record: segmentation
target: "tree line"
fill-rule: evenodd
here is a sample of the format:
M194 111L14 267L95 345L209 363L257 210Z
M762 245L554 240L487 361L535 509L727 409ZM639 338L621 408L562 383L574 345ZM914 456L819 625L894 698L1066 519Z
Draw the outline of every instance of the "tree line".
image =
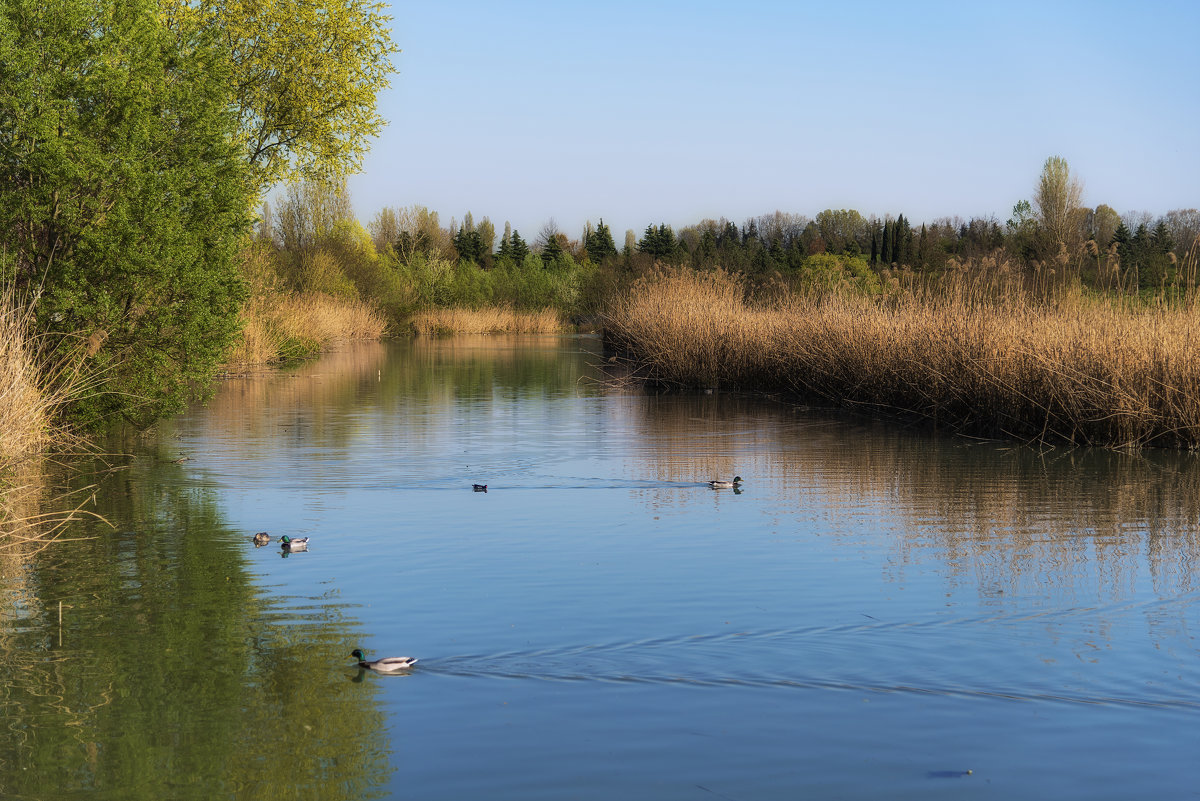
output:
M494 225L486 217L477 224L469 212L442 230L436 213L421 206L382 210L367 226L377 253L405 262L417 255L465 261L484 269L522 264L531 252L547 267L566 264L623 265L670 264L704 269L717 267L749 274L798 271L815 255L829 255L863 260L875 269L900 268L933 272L999 255L1032 270L1071 261L1088 282L1100 285L1112 271L1133 278L1138 288L1156 288L1170 279L1174 266L1200 235L1200 210L1179 208L1157 218L1144 211L1121 215L1104 203L1093 208L1081 205L1078 186L1063 158L1048 159L1031 200L1018 200L1006 222L993 217L941 218L915 225L904 213L865 216L854 209L825 209L813 217L780 211L735 222L725 218L705 219L676 231L663 222L648 224L639 236L628 230L620 249L604 221L587 224L577 240L566 236L551 219L530 243L506 223L497 247Z

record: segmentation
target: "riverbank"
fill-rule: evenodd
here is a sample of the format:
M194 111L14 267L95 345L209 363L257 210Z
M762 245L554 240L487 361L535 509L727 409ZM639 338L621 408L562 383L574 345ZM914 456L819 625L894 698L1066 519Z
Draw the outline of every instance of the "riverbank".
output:
M1145 446L1200 449L1200 358L1192 332L1200 329L1200 311L1194 302L1156 305L1109 296L1095 297L1067 289L1041 296L1011 287L1005 293L952 281L936 289L898 288L875 297L849 292L822 295L785 290L753 303L742 280L726 273L677 270L639 279L610 309L605 326L609 340L651 378L687 387L717 387L790 392L835 403L924 418L953 431L1025 441L1127 448Z

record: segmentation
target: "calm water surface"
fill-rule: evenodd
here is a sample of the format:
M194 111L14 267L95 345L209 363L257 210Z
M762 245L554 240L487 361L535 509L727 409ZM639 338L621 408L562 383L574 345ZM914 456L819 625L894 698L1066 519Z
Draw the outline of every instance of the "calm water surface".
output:
M4 593L0 601L0 797L35 799L385 798L522 799L1194 798L1200 795L1200 583L1200 466L1192 456L1033 449L943 437L735 395L655 396L602 384L598 341L585 338L458 338L356 347L293 370L225 382L212 402L161 426L99 486L98 509L113 526L81 522L70 534L88 538L36 554L0 556ZM419 669L402 677L359 673L347 653L358 645L374 656L418 655ZM252 533L311 537L309 552L282 556L277 544L255 549ZM737 473L747 479L742 492L708 490L701 481Z

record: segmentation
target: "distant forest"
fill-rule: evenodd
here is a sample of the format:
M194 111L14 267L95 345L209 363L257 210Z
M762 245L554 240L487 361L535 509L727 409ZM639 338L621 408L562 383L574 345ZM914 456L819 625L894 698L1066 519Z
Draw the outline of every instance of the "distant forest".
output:
M999 253L1032 269L1070 259L1084 277L1097 275L1103 262L1115 256L1124 272L1136 273L1141 287L1155 287L1169 280L1176 250L1188 251L1200 235L1200 210L1177 209L1158 217L1143 211L1121 215L1108 206L1074 207L1062 229L1055 232L1025 199L1014 206L1011 217L1002 222L993 217L945 218L914 224L903 214L865 217L854 209L826 209L814 217L778 211L738 223L724 218L704 220L676 231L664 223L647 225L640 235L628 230L620 247L605 223L587 224L577 240L568 236L551 220L530 242L506 226L499 239L487 218L476 224L471 214L440 229L437 214L420 206L382 210L367 226L378 254L392 254L403 262L418 254L471 262L485 269L521 263L532 252L548 267L568 261L601 265L616 260L642 264L653 262L699 268L719 267L749 274L800 269L808 258L822 253L861 258L877 269L885 267L937 271Z

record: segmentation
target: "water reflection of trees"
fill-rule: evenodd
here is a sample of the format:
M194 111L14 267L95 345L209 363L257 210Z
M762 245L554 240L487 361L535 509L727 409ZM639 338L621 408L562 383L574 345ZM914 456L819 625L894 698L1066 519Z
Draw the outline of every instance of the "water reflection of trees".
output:
M94 537L45 550L21 564L25 582L9 583L10 564L6 563L0 650L4 726L0 728L0 795L53 799L84 793L113 798L355 798L380 796L390 770L382 712L376 708L375 686L350 683L348 672L329 668L346 662L346 644L356 639L352 624L330 603L318 619L302 620L254 587L239 552L252 547L241 534L227 530L209 493L173 480L169 472L183 468L161 464L135 465L106 479L96 509L116 525L116 531L85 521L75 533Z
M1137 454L1098 450L1047 450L943 436L907 429L901 424L871 422L738 396L669 396L634 398L627 404L643 447L629 473L673 482L740 472L758 486L769 481L787 502L781 513L852 524L854 518L881 521L894 543L893 570L902 571L906 564L934 559L947 563L953 582L977 585L980 594L1002 604L1004 597L1051 590L1058 598L1076 589L1093 598L1098 589L1079 582L1099 581L1101 594L1112 599L1128 597L1144 572L1160 597L1189 592L1196 586L1195 570L1200 549L1200 462L1190 454L1150 451ZM828 533L839 535L837 522Z
M596 372L592 365L599 361L600 340L568 338L567 349L577 351L575 358L564 358L564 338L556 336L458 336L451 338L420 338L384 343L357 343L293 368L231 378L222 382L204 414L163 423L162 443L186 426L200 426L194 433L202 441L216 435L250 457L261 453L268 443L275 445L291 439L304 447L318 440L327 448L326 458L335 458L339 447L347 457L356 438L363 435L363 412L404 420L409 429L442 425L441 413L457 404L486 401L498 397L528 401L599 391L599 383L584 380Z

